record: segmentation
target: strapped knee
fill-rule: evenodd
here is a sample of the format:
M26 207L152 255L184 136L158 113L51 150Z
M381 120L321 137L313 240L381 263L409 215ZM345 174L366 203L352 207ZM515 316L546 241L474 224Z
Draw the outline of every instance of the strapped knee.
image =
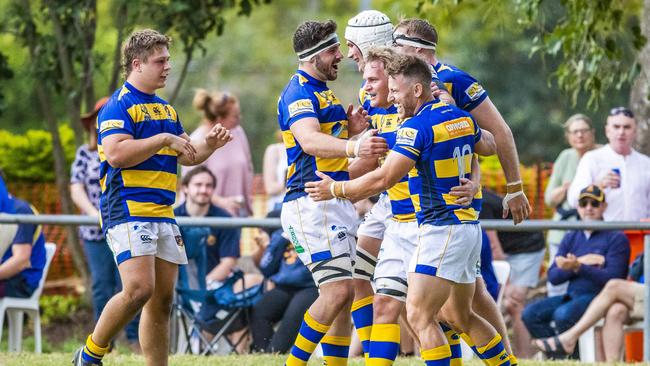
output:
M319 287L324 284L337 281L352 279L352 265L349 254L343 254L336 257L324 260L308 265L309 268L315 281Z
M356 251L356 261L354 265L354 269L353 278L361 280L371 281L377 262L377 258L362 248L357 246Z
M399 301L404 302L406 301L406 296L408 287L406 280L399 277L380 277L375 280L376 288L376 293L382 295L391 297Z

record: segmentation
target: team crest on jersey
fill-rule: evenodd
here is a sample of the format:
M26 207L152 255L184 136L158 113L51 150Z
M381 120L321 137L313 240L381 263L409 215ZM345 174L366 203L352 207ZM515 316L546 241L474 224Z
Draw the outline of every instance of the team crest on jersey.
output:
M102 133L108 130L115 129L119 129L124 128L125 121L121 120L104 120L106 121L102 121L99 127L100 133Z
M300 114L308 112L315 113L314 109L311 99L301 99L289 104L288 109L289 113L289 117L293 117Z
M485 91L481 85L477 82L473 82L465 91L466 95L473 101L477 100Z
M318 99L319 100L320 108L323 109L328 107L334 104L340 104L340 102L336 96L334 94L332 90L324 90L326 91L316 92L314 93Z
M396 144L414 146L414 145L418 131L416 129L405 127L406 128L402 128L397 131L397 135Z

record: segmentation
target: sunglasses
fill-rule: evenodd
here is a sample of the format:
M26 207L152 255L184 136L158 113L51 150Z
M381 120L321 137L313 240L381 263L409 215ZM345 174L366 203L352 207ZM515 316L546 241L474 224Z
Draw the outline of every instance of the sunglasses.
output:
M609 116L623 115L630 118L634 118L634 116L633 112L629 109L625 107L614 107L616 108L612 108L609 112Z
M579 206L580 208L584 208L588 206L586 205L589 205L594 208L599 208L601 204L601 202L594 200L589 199L579 200Z

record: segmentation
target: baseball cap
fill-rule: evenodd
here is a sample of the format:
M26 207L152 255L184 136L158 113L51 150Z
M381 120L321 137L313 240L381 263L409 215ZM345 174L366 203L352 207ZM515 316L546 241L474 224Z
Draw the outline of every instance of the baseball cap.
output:
M599 202L605 202L605 196L603 191L596 185L590 185L580 191L580 194L578 200L582 200L584 198L588 198L593 199Z

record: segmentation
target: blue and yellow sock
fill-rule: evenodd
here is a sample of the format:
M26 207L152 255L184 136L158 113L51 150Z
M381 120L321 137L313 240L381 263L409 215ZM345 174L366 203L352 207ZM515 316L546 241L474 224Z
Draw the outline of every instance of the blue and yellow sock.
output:
M370 340L370 345L369 356L366 361L366 366L389 366L393 364L399 352L400 346L400 328L399 324L373 324Z
M516 355L510 354L509 356L510 362L510 366L517 366L518 364L518 359L514 356Z
M450 362L450 366L463 366L462 357L462 350L460 342L460 336L452 329L443 323L439 323L440 326L444 333L450 347L451 353Z
M85 346L82 353L82 359L87 362L95 364L99 364L102 360L102 359L108 351L110 347L110 345L103 347L96 344L92 339L92 334L87 337Z
M305 366L317 345L322 339L330 328L330 325L325 325L318 322L311 317L308 311L304 314L304 318L294 345L291 350L290 354L285 364L287 366Z
M465 342L472 350L475 354L477 357L482 359L482 356L478 351L475 344L474 343L470 337L466 333L462 333L460 336Z
M329 366L345 366L347 365L349 350L351 342L351 337L347 336L333 336L325 335L321 341L321 343L323 354L323 364Z
M365 358L367 358L369 351L370 340L373 321L373 297L372 295L353 302L351 309L351 314L355 328L362 346Z
M503 345L501 336L497 333L487 345L481 347L477 347L477 351L481 356L481 358L486 365L491 366L510 366L510 357L506 351Z
M421 350L421 356L425 362L426 366L450 366L451 351L449 345L445 344L431 349L425 350Z

